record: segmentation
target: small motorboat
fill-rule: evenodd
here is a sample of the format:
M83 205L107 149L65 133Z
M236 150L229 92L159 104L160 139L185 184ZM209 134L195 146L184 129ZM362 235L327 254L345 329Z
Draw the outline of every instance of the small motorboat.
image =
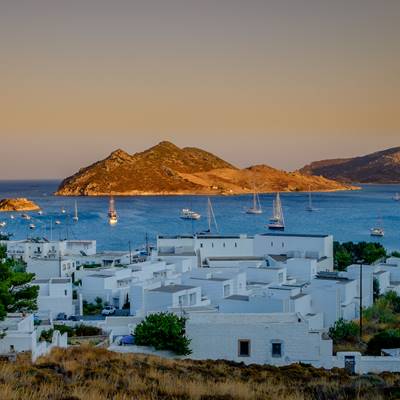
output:
M29 225L29 229L34 230L36 227L36 225L32 223L32 224Z
M14 220L15 218L15 216L14 215L10 215L10 219Z
M190 209L186 208L185 208L181 210L180 217L181 219L190 220L199 220L201 217L202 216L198 213Z
M7 224L5 221L0 221L0 227L5 227Z
M60 220L56 220L55 223L56 225L60 225L61 223L61 221Z
M39 215L43 215L43 211L41 210L39 210L38 213Z
M383 237L384 235L384 229L379 227L375 227L371 229L370 234L371 236L378 237Z
M29 220L31 219L30 215L26 214L22 214L21 217L22 219Z

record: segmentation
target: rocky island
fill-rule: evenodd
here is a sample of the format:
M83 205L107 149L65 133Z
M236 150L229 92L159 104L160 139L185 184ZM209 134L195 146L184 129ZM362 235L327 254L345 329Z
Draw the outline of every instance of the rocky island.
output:
M300 170L301 174L321 175L329 179L334 179L343 182L371 183L386 184L393 184L400 183L400 147L394 147L388 149L357 157L316 161L307 165Z
M40 210L40 207L32 201L31 201L26 198L8 198L0 200L0 212L21 211L35 211Z
M56 195L65 196L83 196L126 195L168 195L201 194L207 195L218 194L230 195L251 193L255 189L261 193L280 191L330 191L355 189L354 186L337 182L320 176L312 176L298 172L287 172L273 168L267 165L257 165L241 169L206 151L196 148L180 148L170 142L164 141L145 151L131 155L121 149L113 152L106 158L80 170L75 174L65 179L58 188Z

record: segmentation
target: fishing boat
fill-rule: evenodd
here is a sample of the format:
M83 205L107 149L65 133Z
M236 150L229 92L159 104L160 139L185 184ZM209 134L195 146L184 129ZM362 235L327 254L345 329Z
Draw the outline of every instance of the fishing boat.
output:
M78 222L79 219L78 214L78 210L77 201L75 201L74 211L74 215L72 219L73 219L74 222Z
M21 214L21 218L26 220L30 220L32 218L27 214Z
M112 225L116 224L118 221L118 216L115 207L115 201L113 196L110 197L109 206L108 216L109 218L109 224Z
M253 196L253 202L252 207L248 208L246 211L247 214L262 214L262 210L258 194L256 191L254 191Z
M317 209L313 207L311 191L309 188L308 201L308 205L306 207L306 211L313 212L313 211L317 211Z
M396 193L393 198L393 200L398 201L400 201L400 194L398 193Z
M14 220L15 218L15 216L14 215L10 215L10 219Z
M202 216L198 213L190 209L186 208L185 208L181 210L180 217L181 219L190 220L199 220L201 217Z
M282 206L279 192L277 192L275 200L273 202L273 213L269 221L268 228L271 230L284 230L285 228L284 218Z

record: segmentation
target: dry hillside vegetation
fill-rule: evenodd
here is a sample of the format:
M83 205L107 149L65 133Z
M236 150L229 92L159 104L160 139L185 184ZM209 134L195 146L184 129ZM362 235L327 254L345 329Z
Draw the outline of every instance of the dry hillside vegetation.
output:
M77 347L66 350L56 349L49 356L42 358L33 366L28 355L21 356L16 363L0 363L0 399L63 400L98 400L109 399L120 400L137 399L146 400L155 399L174 400L195 399L199 400L270 399L308 400L317 399L362 399L379 400L400 398L400 376L396 374L371 375L362 377L349 375L343 370L328 371L307 366L295 365L280 368L269 366L249 366L221 361L168 360L152 356L117 354L103 349L87 347Z

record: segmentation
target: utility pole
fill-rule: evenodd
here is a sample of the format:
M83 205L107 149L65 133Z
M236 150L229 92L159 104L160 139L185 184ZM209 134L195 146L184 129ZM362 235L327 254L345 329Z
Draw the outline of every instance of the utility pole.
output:
M129 250L130 264L132 264L132 256L131 245L131 241L128 242L129 246Z
M364 260L361 260L358 262L359 266L359 281L360 279L359 288L359 315L359 340L361 343L362 339L363 325L362 310L363 306L362 305L362 300L363 292L362 288L363 284L363 264Z

